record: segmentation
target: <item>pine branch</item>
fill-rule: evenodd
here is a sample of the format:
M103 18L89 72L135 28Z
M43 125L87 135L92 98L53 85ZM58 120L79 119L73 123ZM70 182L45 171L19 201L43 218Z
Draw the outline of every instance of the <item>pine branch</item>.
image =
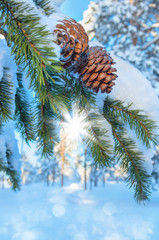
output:
M112 164L112 160L113 160L111 156L112 152L112 147L108 139L109 139L107 134L108 134L106 130L101 126L100 122L103 122L103 118L101 119L100 120L101 116L100 115L95 113L96 112L94 109L94 112L90 113L87 112L87 117L89 128L87 129L88 133L88 134L84 139L87 145L91 150L92 156L93 157L96 164L101 167L108 166L109 166Z
M0 8L1 16L4 20L4 25L8 32L7 41L8 44L11 48L17 65L23 65L27 70L27 76L30 77L31 86L32 86L34 90L40 94L41 86L45 86L47 80L50 79L54 82L54 85L56 85L55 81L53 81L52 77L47 70L53 71L57 74L62 69L59 62L54 60L56 56L53 47L49 45L51 37L49 32L45 30L45 26L41 26L40 22L40 18L37 14L33 13L34 9L27 4L23 2L18 2L6 0L0 0ZM41 93L41 98L45 101L45 97Z
M106 119L111 125L112 127L112 131L115 141L115 146L114 150L115 154L115 158L120 164L123 170L128 176L126 180L129 186L134 188L135 192L134 196L137 201L139 201L149 199L150 191L150 177L147 173L144 167L144 157L142 153L137 150L137 146L133 140L127 137L126 136L126 132L123 125L117 117L113 114L112 109L108 107L110 106L104 104L103 113L103 115Z
M144 50L153 44L159 41L159 36L155 36L157 37L153 38L153 40L152 40L146 44L140 49L143 50Z
M37 128L36 140L37 140L38 149L41 153L41 157L45 157L48 158L52 156L53 154L53 148L54 144L57 139L56 127L55 126L56 118L55 114L49 104L50 103L45 103L45 105L44 106L41 102L40 104L38 104L36 112L37 118L37 124L36 128Z
M0 135L1 135L3 131L2 128L3 126L2 121L2 117L0 115Z
M50 1L46 0L33 0L35 4L44 10L46 15L48 15L48 16L52 14L53 12L54 14L54 10L50 5Z
M0 156L0 173L1 171L4 172L9 178L9 184L11 184L13 189L13 190L17 190L20 189L19 178L19 176L17 172L11 167L7 166L3 164L3 160Z
M44 102L43 99L44 97L46 100L47 103L48 101L53 110L56 114L59 113L60 109L62 109L66 106L67 106L69 101L68 100L67 96L64 95L66 94L63 94L65 86L64 85L64 81L60 78L60 74L58 74L53 71L50 71L49 69L47 70L51 77L56 81L56 86L54 83L51 79L47 79L47 77L46 75L44 79L45 83L45 86L41 86L40 91L39 98L39 102L43 102L43 104L45 104L45 100Z
M147 148L150 148L151 146L151 141L154 145L158 145L158 135L154 133L157 132L157 128L156 123L143 114L143 111L137 110L132 110L130 109L132 105L133 104L131 104L126 107L123 106L123 102L122 102L118 100L114 100L107 97L105 100L104 104L104 108L111 112L111 116L115 118L121 118L121 121L124 123L128 123L131 129L134 130L138 139L142 140L143 144L145 144Z
M15 100L15 105L16 105L14 117L16 128L18 129L22 136L25 140L27 142L35 139L35 133L34 126L35 128L34 120L35 122L33 111L33 105L32 107L31 102L28 101L27 93L23 86L22 82L23 80L23 76L21 72L18 72L17 74L17 78L19 86L16 91Z
M6 31L2 28L0 28L0 34L3 35L6 40L7 40L7 35L8 35L7 31Z
M7 120L12 119L12 107L13 101L12 97L13 93L13 85L10 81L11 77L9 73L9 69L5 67L3 69L3 76L0 82L0 113L1 121L9 121Z
M61 75L61 77L65 82L65 88L63 94L68 98L70 103L75 104L73 103L78 103L80 109L84 109L87 105L87 107L91 107L95 105L96 103L95 94L83 86L82 83L70 75L68 71L64 71Z
M134 196L137 201L143 200L147 200L149 198L150 192L151 180L151 176L147 174L147 172L144 168L144 157L142 153L136 150L138 148L137 147L133 140L129 138L126 138L125 135L126 133L123 131L118 132L113 129L113 134L115 138L115 146L116 158L120 163L120 165L123 170L128 176L126 180L129 186L134 188L135 192Z

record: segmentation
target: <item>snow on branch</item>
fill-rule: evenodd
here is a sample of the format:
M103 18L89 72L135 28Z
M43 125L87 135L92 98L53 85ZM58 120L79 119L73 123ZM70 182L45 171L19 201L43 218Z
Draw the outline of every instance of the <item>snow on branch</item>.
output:
M142 49L143 50L144 50L154 43L158 42L159 40L159 36L156 37L151 41L145 45Z

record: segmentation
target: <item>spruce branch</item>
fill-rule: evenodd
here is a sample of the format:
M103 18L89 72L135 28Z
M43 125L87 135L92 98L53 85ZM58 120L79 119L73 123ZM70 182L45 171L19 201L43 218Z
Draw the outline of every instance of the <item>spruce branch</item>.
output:
M103 111L103 115L107 121L111 124L112 128L112 132L114 137L115 142L115 146L114 150L115 154L115 159L119 162L121 167L123 170L127 175L127 176L126 180L129 186L134 188L135 192L134 196L137 201L145 200L149 199L150 191L150 186L151 182L150 179L150 175L148 175L144 167L144 158L143 154L139 151L138 150L137 146L133 140L131 138L127 137L127 134L123 124L121 116L116 116L110 107L106 104L105 100Z
M3 76L0 82L0 117L2 122L5 121L9 121L7 120L12 119L12 111L13 97L12 99L13 91L13 84L10 82L11 76L9 73L9 69L5 67L3 69Z
M3 131L2 128L3 126L2 121L2 117L0 115L0 135L1 135Z
M42 101L44 105L45 103L45 101L43 101L45 95L46 102L50 102L49 103L53 110L56 114L59 113L60 109L63 108L68 105L68 97L63 94L65 88L64 83L64 81L60 78L61 74L57 74L57 73L48 69L49 70L47 70L50 75L55 82L56 80L56 86L54 83L51 79L47 79L47 76L45 76L44 80L45 84L43 87L42 85L40 89L39 100L41 103ZM42 99L41 97L42 94Z
M111 156L112 152L112 147L108 139L108 132L106 129L102 128L102 124L100 124L100 122L102 123L103 121L102 115L101 117L99 113L98 115L95 110L93 112L89 113L87 111L87 118L89 125L88 131L88 135L84 139L87 145L91 150L92 155L96 164L101 167L107 166L111 166L113 160Z
M53 146L57 139L56 127L55 126L56 120L56 116L49 104L49 103L42 104L44 103L42 103L38 103L36 110L36 114L37 118L36 125L37 132L36 137L38 149L41 153L41 157L45 157L48 158L52 156L53 152Z
M2 28L0 26L0 34L3 35L6 40L7 40L7 35L8 35L7 31L6 31Z
M84 109L86 106L89 107L95 106L96 103L95 94L84 87L80 81L77 81L73 76L72 77L68 71L64 71L61 75L61 77L64 81L65 82L65 86L63 94L69 99L69 102L74 103L78 103L80 109Z
M3 162L3 160L1 156L0 159L0 172L4 172L9 178L9 181L8 181L10 185L12 185L13 190L17 190L20 189L19 179L19 175L18 174L12 167L6 166Z
M128 123L130 127L130 129L135 130L136 135L138 139L142 140L143 144L145 144L147 148L150 148L151 146L151 141L154 145L158 145L158 135L154 133L157 132L157 126L155 122L150 119L144 113L143 115L143 111L139 110L131 110L131 108L132 104L130 104L126 107L123 105L124 103L118 100L114 100L108 97L105 100L104 104L105 108L110 109L112 117L120 119L118 118L120 118L123 123Z
M36 5L37 6L43 9L44 10L46 15L48 16L52 14L53 12L54 14L54 8L50 6L50 1L46 0L33 0Z
M27 93L23 86L23 75L21 71L20 70L17 74L17 78L19 87L17 88L15 98L15 110L14 119L16 128L17 128L27 143L31 140L35 140L35 129L34 131L35 126L34 122L35 122L33 111L33 107L31 103L28 99Z
M27 69L27 76L30 77L30 84L37 93L40 94L42 84L44 87L47 80L50 79L56 84L49 72L53 71L54 73L58 74L62 69L62 68L59 62L54 60L56 56L54 52L54 48L50 45L51 33L46 30L44 26L41 25L39 16L33 12L34 9L24 2L18 2L6 0L0 0L0 10L1 16L4 20L4 25L8 32L7 39L8 46L10 46L12 50L13 55L17 65L20 65ZM41 94L41 98L45 101L46 96ZM32 26L32 28L29 27Z
M115 147L114 151L117 152L115 156L124 172L129 176L126 178L126 182L127 182L129 186L134 188L135 192L134 196L137 201L143 200L147 200L149 198L150 192L151 180L151 176L147 174L147 172L144 168L144 157L142 153L137 150L137 147L135 143L132 139L128 138L125 137L126 132L122 131L118 131L118 132L113 128L112 127L114 137L115 139Z

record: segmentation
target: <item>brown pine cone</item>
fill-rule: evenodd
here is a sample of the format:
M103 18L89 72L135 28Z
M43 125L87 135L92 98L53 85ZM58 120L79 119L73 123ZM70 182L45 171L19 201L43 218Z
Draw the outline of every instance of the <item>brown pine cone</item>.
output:
M86 87L91 89L98 94L100 88L102 93L106 92L110 93L113 85L115 85L114 81L117 77L117 75L113 73L117 70L111 66L114 64L113 60L103 47L90 47L89 49L88 42L88 37L84 29L81 24L77 23L74 19L67 19L65 18L57 24L54 33L57 37L57 43L61 48L61 56L60 60L65 68L69 69L70 73L78 73L79 77L82 82Z
M84 57L88 50L88 37L84 29L81 24L77 23L74 19L67 19L65 18L57 24L54 33L57 37L57 43L61 48L61 56L60 60L63 64L64 69L65 68L72 68L68 70L74 70L77 63L77 62L82 61Z
M87 54L87 63L85 66L81 66L81 68L79 71L80 78L85 86L88 88L92 89L94 92L98 93L100 88L101 90L101 94L105 92L110 93L112 89L112 88L115 84L114 81L117 77L117 75L113 73L116 72L116 68L111 67L115 63L108 53L101 47L90 47Z

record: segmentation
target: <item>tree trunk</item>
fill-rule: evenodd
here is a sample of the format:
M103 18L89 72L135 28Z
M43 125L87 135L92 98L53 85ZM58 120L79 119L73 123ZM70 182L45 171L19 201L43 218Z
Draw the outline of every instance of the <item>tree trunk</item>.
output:
M92 190L92 177L90 177L90 190Z
M86 164L86 160L87 148L85 151L84 167L84 184L85 188L84 186L86 192L87 186L87 174L86 176L87 172L86 173L87 169L85 168L87 168Z
M53 167L53 172L52 170L53 177L53 181L52 185L54 186L55 182L55 167Z
M105 176L103 174L103 187L105 187Z
M64 158L65 144L65 138L63 135L61 143L61 159L62 163L61 170L61 187L63 187L64 181Z
M47 186L49 186L49 172L47 175Z
M94 186L97 187L97 177L95 177Z
M4 175L2 175L1 182L2 183L1 188L4 189Z

